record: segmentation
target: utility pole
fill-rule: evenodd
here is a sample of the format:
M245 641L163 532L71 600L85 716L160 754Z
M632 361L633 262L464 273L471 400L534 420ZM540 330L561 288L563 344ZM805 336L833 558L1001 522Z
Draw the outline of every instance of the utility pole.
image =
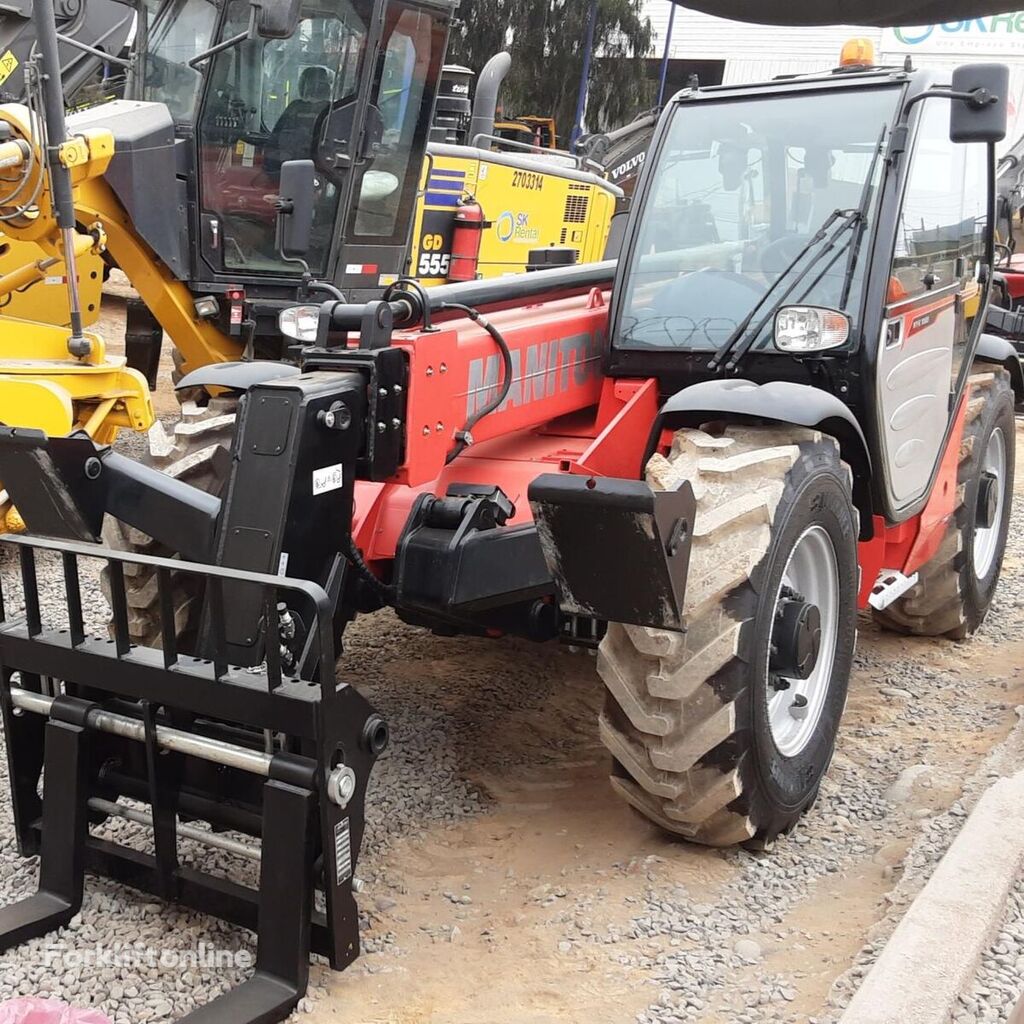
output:
M672 41L673 32L677 6L676 2L671 2L663 56L661 66L657 105L660 109L664 103Z
M575 150L575 146L583 132L583 123L586 111L593 52L594 40L598 10L599 0L591 0L584 46L584 59L582 71L575 119L570 139L570 150Z

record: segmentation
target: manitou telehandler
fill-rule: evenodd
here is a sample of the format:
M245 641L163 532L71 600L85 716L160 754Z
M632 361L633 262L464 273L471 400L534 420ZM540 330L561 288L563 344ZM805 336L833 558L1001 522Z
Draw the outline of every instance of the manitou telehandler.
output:
M1016 403L1024 399L1024 378L1010 342L983 333L994 267L994 146L1005 135L1008 71L977 63L945 75L906 68L863 68L750 85L685 90L662 113L616 262L432 289L401 280L367 303L332 300L319 309L311 341L293 316L294 365L256 361L199 368L180 383L239 396L221 488L197 488L81 436L60 438L24 428L0 430L0 471L33 534L4 540L20 554L24 612L9 606L0 628L1 698L19 849L41 857L39 893L0 912L0 948L63 926L79 911L86 870L259 930L256 976L187 1019L244 1024L283 1019L305 991L310 949L341 969L359 954L353 873L360 845L368 773L387 742L387 725L334 668L346 623L383 607L439 633L599 644L598 670L608 693L599 731L612 756L612 784L638 811L673 834L710 845L773 843L812 805L832 755L851 673L858 608L871 608L883 626L912 634L963 639L982 624L999 580L1013 494ZM178 861L179 837L238 848L225 829L262 839L261 886L252 892ZM314 244L314 169L302 161L285 163L291 201L280 213L283 247L299 255ZM94 637L83 621L81 559L107 563L113 634ZM125 553L96 545L105 517L157 543L174 558ZM111 815L151 825L155 852L145 855L97 832ZM127 591L146 588L156 649L132 643ZM63 559L66 616L39 595L38 559Z

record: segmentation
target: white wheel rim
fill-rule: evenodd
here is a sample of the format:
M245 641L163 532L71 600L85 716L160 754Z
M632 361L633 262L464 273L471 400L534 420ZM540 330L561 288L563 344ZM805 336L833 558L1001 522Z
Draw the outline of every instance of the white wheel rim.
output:
M831 685L838 633L839 611L839 578L838 561L832 540L821 526L811 526L798 540L793 548L777 592L773 612L773 626L766 658L766 697L769 728L776 747L785 757L794 757L804 751L816 733ZM776 690L772 680L779 678L769 670L776 621L774 611L779 605L786 586L819 609L821 624L820 649L815 667L807 680L788 679L789 688Z
M1005 488L1006 484L1007 456L1006 440L1001 428L997 428L990 436L984 455L981 471L983 475L990 474L995 477L997 500L993 524L989 527L975 527L973 542L973 559L975 574L979 581L987 576L995 563L999 544L999 537L1006 500Z

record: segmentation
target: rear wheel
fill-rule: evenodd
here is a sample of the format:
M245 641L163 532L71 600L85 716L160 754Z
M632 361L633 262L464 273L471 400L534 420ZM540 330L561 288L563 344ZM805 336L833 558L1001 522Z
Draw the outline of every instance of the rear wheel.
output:
M1007 374L1002 370L973 376L960 455L957 510L937 554L919 571L917 584L885 610L873 614L882 627L906 634L964 639L980 627L992 603L1000 575L1008 535L1014 484L1015 454L1014 394Z
M181 417L169 434L159 420L149 432L149 452L143 461L166 474L214 495L219 495L227 480L231 446L235 430L237 403L236 398L214 398L204 407L189 401L183 403ZM159 606L155 572L144 566L125 565L125 577L130 639L139 646L158 647L161 639ZM201 605L201 596L196 579L178 574L173 579L173 597L176 630L182 653L188 653L194 649ZM104 526L103 539L108 547L134 553L163 556L173 554L143 533L109 517ZM109 603L111 585L105 569L100 583Z
M673 489L690 479L698 501L684 611L685 633L613 624L601 646L598 667L608 691L600 725L602 739L614 757L612 785L640 813L672 833L709 845L768 842L789 829L812 803L831 757L846 697L856 633L857 559L857 514L852 504L850 475L834 440L808 431L730 428L721 438L690 429L678 433L670 457L654 456L648 468L648 482L656 489Z

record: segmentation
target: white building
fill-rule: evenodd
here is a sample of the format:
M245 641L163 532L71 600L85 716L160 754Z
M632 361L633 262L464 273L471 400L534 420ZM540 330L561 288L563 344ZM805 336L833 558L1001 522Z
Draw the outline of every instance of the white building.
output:
M761 26L723 20L678 6L671 38L669 92L685 85L690 74L696 74L703 85L763 81L779 75L825 70L836 65L843 43L852 37L866 37L873 42L878 64L902 64L908 54L916 65L948 69L959 63L991 60L1009 64L1011 71L1011 141L1024 132L1024 11L940 25L885 29L850 26L803 27ZM663 56L672 3L667 0L647 0L645 7L657 34L652 50L652 64Z

